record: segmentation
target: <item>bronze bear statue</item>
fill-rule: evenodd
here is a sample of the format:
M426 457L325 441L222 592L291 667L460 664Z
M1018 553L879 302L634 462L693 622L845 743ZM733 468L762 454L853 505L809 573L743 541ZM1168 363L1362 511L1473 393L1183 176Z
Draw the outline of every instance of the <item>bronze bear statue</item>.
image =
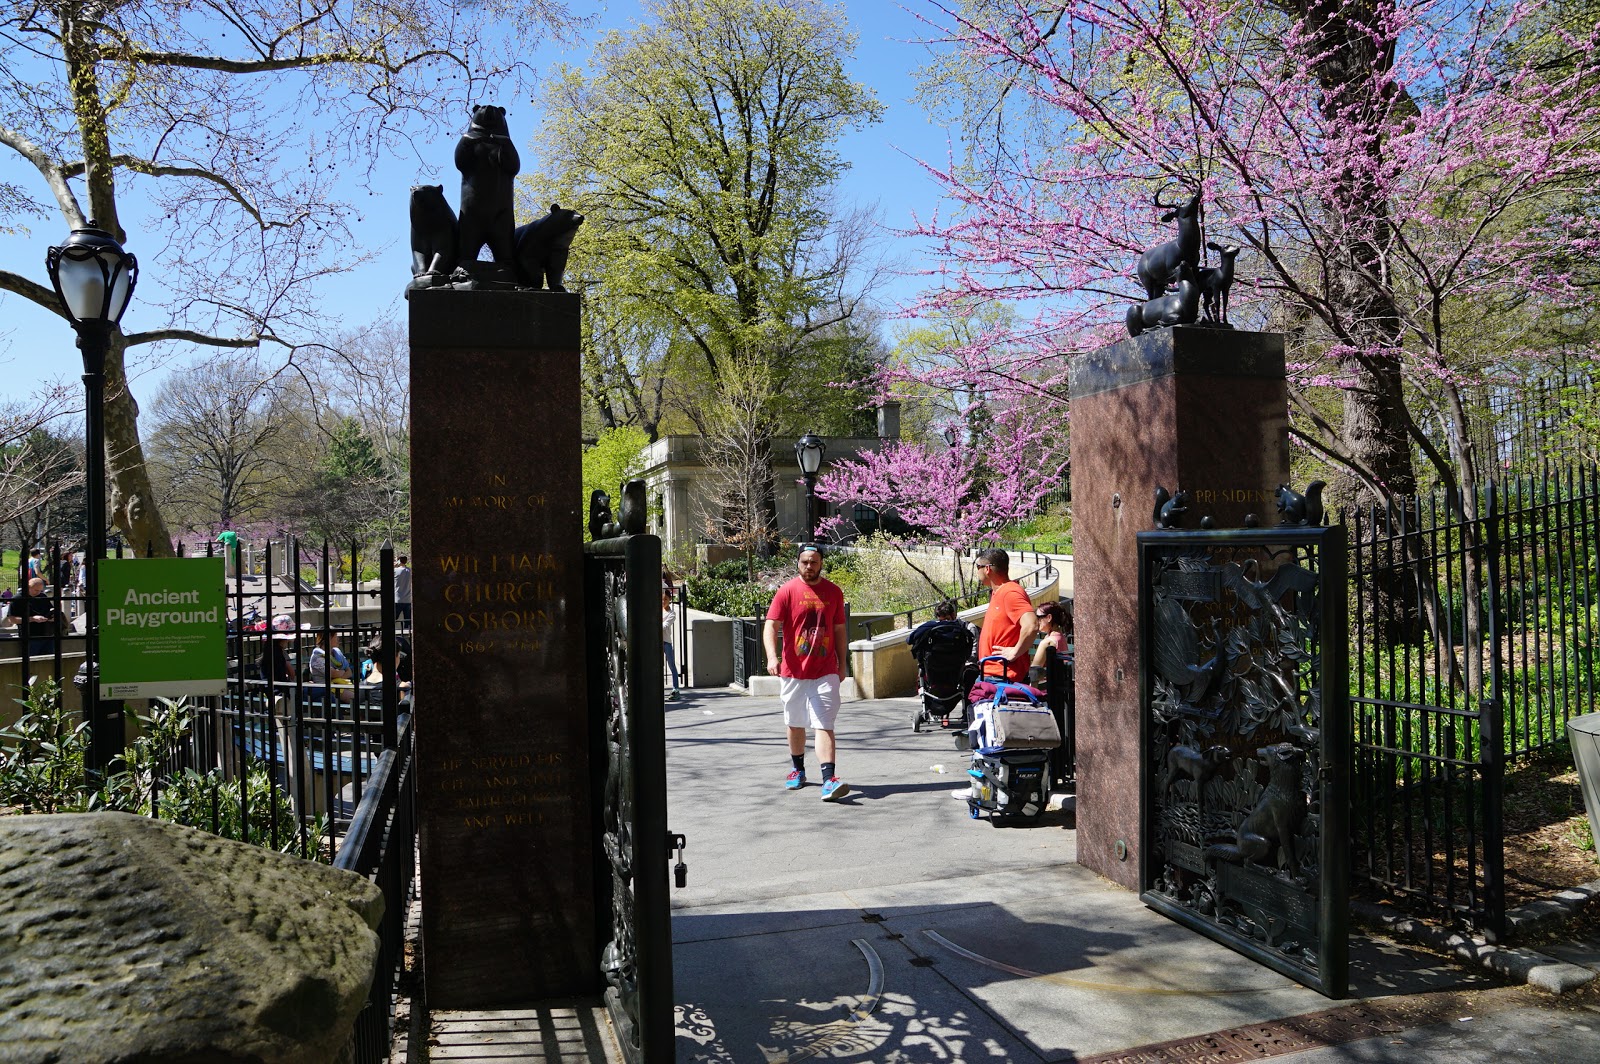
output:
M462 176L460 204L458 262L465 263L476 260L482 247L488 243L494 262L508 269L514 269L514 203L513 180L520 169L520 159L508 131L505 108L492 105L474 106L469 128L457 143L454 161Z
M515 230L515 251L519 282L534 288L547 288L552 291L564 291L563 278L571 245L578 229L585 221L584 216L552 202L549 213Z
M457 258L457 217L444 197L442 185L417 185L410 189L411 248L413 264L413 287L423 287L442 282L455 269Z

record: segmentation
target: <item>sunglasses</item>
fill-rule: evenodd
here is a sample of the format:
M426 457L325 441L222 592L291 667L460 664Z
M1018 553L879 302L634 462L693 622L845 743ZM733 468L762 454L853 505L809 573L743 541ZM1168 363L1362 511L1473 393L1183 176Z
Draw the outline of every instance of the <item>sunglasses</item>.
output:
M987 570L992 567L988 564L983 563L979 563L974 567L978 570Z

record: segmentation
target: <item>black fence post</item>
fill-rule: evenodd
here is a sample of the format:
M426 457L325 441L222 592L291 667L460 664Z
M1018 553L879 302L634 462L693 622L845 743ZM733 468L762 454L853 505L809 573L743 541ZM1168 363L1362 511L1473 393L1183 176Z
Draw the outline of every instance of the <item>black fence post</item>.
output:
M398 742L398 678L396 674L398 659L397 633L395 624L394 553L392 543L386 540L379 551L379 577L380 633L376 642L384 658L377 667L381 668L383 676L382 696L382 745L385 750L395 749Z
M1482 523L1488 598L1489 696L1479 702L1479 740L1482 781L1483 852L1485 935L1492 942L1502 940L1505 931L1503 799L1506 752L1503 732L1502 663L1500 645L1500 625L1502 590L1499 572L1502 540L1500 526L1501 518L1497 486L1491 480L1487 493L1487 514ZM1468 652L1479 653L1478 647L1470 647Z
M679 611L678 626L678 639L674 650L681 688L687 689L694 685L690 665L691 654L689 648L690 629L689 610L686 581L679 583L677 587L677 602Z

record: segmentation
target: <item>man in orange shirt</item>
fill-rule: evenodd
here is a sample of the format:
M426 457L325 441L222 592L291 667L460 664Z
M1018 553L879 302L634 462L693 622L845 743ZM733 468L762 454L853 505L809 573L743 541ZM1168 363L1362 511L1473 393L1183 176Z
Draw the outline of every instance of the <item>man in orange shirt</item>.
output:
M979 659L996 655L1006 658L1004 662L989 662L982 665L985 678L1004 679L1019 683L1026 683L1033 640L1037 632L1038 622L1031 600L1021 584L1009 577L1009 556L1004 549L992 548L980 552L975 564L980 581L992 591L980 633L978 647Z

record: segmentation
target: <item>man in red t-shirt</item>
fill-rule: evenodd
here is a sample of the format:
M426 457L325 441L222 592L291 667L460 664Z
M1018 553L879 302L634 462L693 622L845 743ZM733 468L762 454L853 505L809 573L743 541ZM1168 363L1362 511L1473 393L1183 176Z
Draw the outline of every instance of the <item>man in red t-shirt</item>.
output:
M980 633L978 647L979 659L995 655L1006 658L1005 662L988 662L982 666L985 677L1002 678L1020 683L1026 682L1033 639L1037 633L1038 623L1031 600L1021 584L1009 577L1009 556L1004 549L992 548L980 553L975 564L981 582L992 591Z
M840 702L840 687L844 673L845 633L844 599L841 589L823 576L822 548L804 544L798 554L798 575L779 588L769 608L763 634L769 674L781 676L781 690L792 768L784 785L794 791L805 784L804 756L808 723L815 732L815 744L822 771L822 800L834 801L849 793L849 787L836 776L834 724Z

